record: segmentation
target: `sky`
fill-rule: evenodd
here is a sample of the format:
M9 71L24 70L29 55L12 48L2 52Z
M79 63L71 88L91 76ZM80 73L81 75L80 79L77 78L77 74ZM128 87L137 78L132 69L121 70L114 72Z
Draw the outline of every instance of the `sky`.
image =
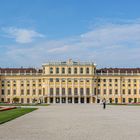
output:
M41 65L50 61L64 61L69 59L73 59L75 61L92 61L96 63L99 68L108 67L140 67L140 5L140 0L0 0L0 67L41 67Z

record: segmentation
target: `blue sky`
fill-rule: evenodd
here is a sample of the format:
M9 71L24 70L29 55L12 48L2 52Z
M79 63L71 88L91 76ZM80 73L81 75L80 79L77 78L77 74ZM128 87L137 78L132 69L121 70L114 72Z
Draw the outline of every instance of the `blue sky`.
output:
M140 67L140 61L139 63L140 55L140 7L139 9L140 1L138 0L58 0L0 0L0 57L1 55L0 63L0 67L18 67L23 66L27 67L31 66L39 67L41 64L51 60L67 60L69 57L75 60L90 61L95 61L99 67Z

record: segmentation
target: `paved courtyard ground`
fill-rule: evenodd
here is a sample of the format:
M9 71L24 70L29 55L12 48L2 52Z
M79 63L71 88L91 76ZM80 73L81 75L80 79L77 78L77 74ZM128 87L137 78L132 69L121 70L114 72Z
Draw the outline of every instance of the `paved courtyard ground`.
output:
M53 105L46 107L39 107L39 109L33 112L11 121L4 124L0 125L0 140L140 140L140 106L107 106L107 110L103 110L101 105L96 105L86 104L80 105Z

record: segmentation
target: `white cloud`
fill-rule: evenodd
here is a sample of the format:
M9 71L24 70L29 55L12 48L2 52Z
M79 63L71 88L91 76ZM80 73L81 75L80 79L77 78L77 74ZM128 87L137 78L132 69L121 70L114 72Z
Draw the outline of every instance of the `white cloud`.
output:
M9 38L14 38L17 43L28 43L32 42L34 38L39 38L43 37L43 35L33 30L29 29L18 28L12 27L8 27L10 28L3 28L3 30L7 35Z
M6 56L2 58L7 59L7 65L10 58L10 63L12 62L18 65L23 65L27 66L30 65L34 66L40 65L45 62L49 60L64 60L69 58L84 60L92 60L96 62L98 66L121 67L129 66L134 67L134 66L138 67L140 66L140 62L137 60L140 60L140 54L139 56L140 48L140 23L136 22L133 22L121 24L107 24L94 28L87 32L75 37L62 39L60 40L49 40L34 44L30 44L30 47L23 46L15 45L17 46L8 47L6 52L2 55ZM1 64L3 60L0 60Z

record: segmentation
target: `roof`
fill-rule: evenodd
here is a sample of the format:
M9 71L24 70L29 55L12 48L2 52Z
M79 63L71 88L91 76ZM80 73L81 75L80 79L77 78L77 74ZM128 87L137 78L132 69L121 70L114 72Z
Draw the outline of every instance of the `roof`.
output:
M37 73L42 73L42 70L40 69L38 70L34 68L0 68L0 73L35 73L39 72Z
M96 72L99 73L140 73L140 68L104 68L100 69L97 69Z

